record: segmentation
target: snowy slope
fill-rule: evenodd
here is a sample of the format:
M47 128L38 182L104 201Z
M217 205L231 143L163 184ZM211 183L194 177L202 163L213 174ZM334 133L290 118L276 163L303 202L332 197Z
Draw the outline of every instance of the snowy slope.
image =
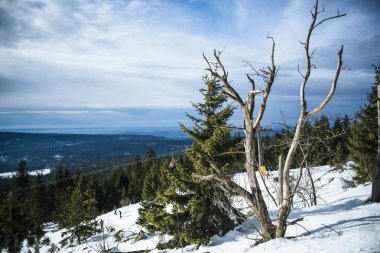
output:
M222 237L214 236L209 244L196 249L192 246L188 246L182 249L159 251L155 249L151 252L251 252L259 253L264 252L336 252L380 252L380 204L362 204L368 198L372 185L361 185L354 188L346 188L353 176L353 171L347 170L343 172L331 171L329 165L311 169L317 190L318 202L317 206L310 207L300 198L295 199L295 206L288 220L303 218L297 225L289 226L286 236L293 239L277 239L255 246L255 239L259 236L252 225L257 225L254 218L250 218L248 221ZM159 240L165 239L158 236L150 236L146 239L134 243L133 239L123 242L116 242L114 234L119 230L125 241L130 235L132 239L142 228L135 224L138 217L139 203L118 209L122 212L122 218L112 212L99 216L97 220L103 219L106 227L115 229L114 233L106 231L104 236L98 235L91 238L85 243L74 247L60 249L59 252L98 252L102 245L119 252L153 249ZM59 245L61 231L54 231L52 227L46 235L53 244ZM265 181L276 199L275 182L276 173L275 172ZM265 201L267 200L271 211L272 219L276 220L276 208L274 203L264 190ZM235 180L245 186L247 181L245 173L235 175ZM236 197L235 203L243 208L246 203ZM51 246L43 246L40 252L47 252ZM298 170L293 170L294 176L297 176ZM301 183L307 184L307 181Z
M50 168L47 169L35 170L27 173L30 174L28 175L35 176L39 174L46 175L51 173L51 172ZM10 178L16 176L16 172L6 172L4 173L0 173L0 177L3 178Z

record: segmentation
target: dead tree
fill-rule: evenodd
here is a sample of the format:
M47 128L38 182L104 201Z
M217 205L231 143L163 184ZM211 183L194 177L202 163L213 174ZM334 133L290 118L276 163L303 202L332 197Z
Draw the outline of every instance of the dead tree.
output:
M376 75L377 95L377 106L378 126L377 132L378 136L378 137L377 158L377 160L373 174L372 181L372 185L371 200L374 202L380 202L380 66L379 64L376 68Z
M272 41L271 66L258 70L253 69L256 75L262 77L265 84L261 89L256 88L256 84L251 75L247 74L246 76L251 87L247 96L244 101L232 86L231 82L228 78L228 73L222 63L220 58L221 52L214 51L215 62L211 62L204 56L208 66L207 71L223 84L223 93L239 105L243 114L243 129L245 133L244 149L245 159L245 164L244 166L248 176L250 192L243 188L222 173L222 165L217 164L209 157L210 163L214 169L215 174L207 176L195 175L197 177L204 180L215 180L222 184L226 188L234 191L244 198L251 206L255 215L261 224L261 231L264 241L274 238L276 229L270 218L267 206L264 200L258 181L256 174L257 167L256 154L255 134L264 115L268 98L277 73L277 69L274 61L275 43L272 37L269 37ZM257 94L262 94L262 100L256 118L254 116L255 102L255 98Z
M283 186L282 203L280 207L277 227L273 224L269 215L268 209L259 186L256 174L258 167L256 159L255 139L254 138L256 132L264 115L268 99L278 71L274 61L275 43L272 37L267 37L272 40L271 61L270 66L257 70L250 64L254 73L253 75L246 74L248 83L251 85L250 89L244 101L242 98L232 86L231 82L228 78L228 73L221 61L221 52L214 50L213 56L215 61L211 62L204 56L208 66L206 71L220 82L223 86L223 93L240 106L243 116L243 127L241 128L245 133L244 149L245 159L245 169L247 174L250 190L249 191L240 186L229 177L222 172L224 165L219 164L210 157L207 158L215 174L207 175L194 174L193 176L199 179L204 180L216 181L224 187L238 194L246 200L252 208L254 214L261 226L261 232L264 242L277 237L282 237L285 235L287 220L290 210L294 193L290 190L289 173L295 152L299 144L303 125L306 119L320 112L330 100L333 96L340 72L342 64L343 45L338 53L338 64L334 79L328 94L319 106L308 112L307 107L305 93L305 88L310 76L312 65L311 61L314 51L310 54L309 44L313 31L320 25L326 21L347 15L338 13L337 15L317 21L318 15L325 10L319 10L318 5L318 0L315 0L314 10L311 13L312 17L312 21L307 34L306 40L303 44L305 49L306 59L306 73L301 75L303 80L300 88L301 108L299 119L296 126L295 134L285 161L282 178L283 182ZM264 84L258 89L252 76L257 76L263 79ZM256 108L255 100L257 95L261 95L262 99L258 108ZM256 118L254 115L255 108L257 109Z
M314 67L311 62L311 60L315 51L310 52L310 41L313 31L320 25L326 21L347 15L345 13L341 14L338 9L337 15L326 18L319 21L317 19L320 13L324 12L324 7L321 11L318 6L318 0L315 0L314 10L311 12L312 20L306 38L307 41L300 43L304 45L306 62L306 70L304 74L298 71L302 78L302 81L300 89L300 97L301 105L300 114L297 122L294 136L285 161L283 172L283 195L282 197L283 201L279 211L277 228L276 233L276 237L282 237L285 235L287 218L290 212L293 196L289 181L289 174L296 150L300 143L300 138L304 122L310 117L319 113L327 104L330 101L334 94L342 67L342 61L343 47L342 45L338 52L337 66L333 80L328 94L319 105L310 111L308 111L305 93L305 89L310 77L312 67Z

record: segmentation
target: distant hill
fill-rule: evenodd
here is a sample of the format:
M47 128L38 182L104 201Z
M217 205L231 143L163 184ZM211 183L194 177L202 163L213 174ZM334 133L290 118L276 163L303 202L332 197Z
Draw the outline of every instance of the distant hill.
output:
M88 167L93 165L100 166L113 165L128 161L135 155L144 155L147 149L151 147L155 150L157 155L162 154L168 154L182 151L191 144L191 140L179 136L179 138L137 134L74 134L30 133L0 132L0 172L9 172L15 170L20 159L26 160L31 171L48 167L53 167L57 164L69 165L71 167Z

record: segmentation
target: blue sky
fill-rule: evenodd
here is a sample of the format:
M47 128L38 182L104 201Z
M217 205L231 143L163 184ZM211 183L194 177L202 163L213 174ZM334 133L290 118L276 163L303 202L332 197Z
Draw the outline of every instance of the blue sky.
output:
M191 112L191 102L198 102L202 99L198 89L202 87L202 78L206 65L202 57L202 52L210 57L214 48L224 51L222 57L236 88L244 98L249 86L244 76L249 70L242 61L248 60L259 69L269 64L271 42L265 38L268 33L275 38L276 44L275 60L280 70L274 85L264 120L265 124L282 122L284 117L288 124L294 124L298 114L300 77L297 71L297 64L304 66L303 49L299 42L304 40L310 20L311 0L268 1L260 0L165 0L108 1L84 0L73 1L35 0L0 0L0 129L25 128L160 126L176 126L179 121L186 122L184 112ZM325 10L321 17L335 15L337 8L348 15L327 23L316 30L311 44L316 50L314 61L317 67L313 72L307 91L308 102L311 107L321 101L329 89L336 64L336 55L340 46L344 45L343 65L351 67L351 71L343 71L339 80L336 95L324 111L332 116L346 113L352 115L365 100L365 95L374 79L373 65L380 61L380 2L376 0L337 0L324 2ZM236 113L233 120L236 125L240 125L240 114Z

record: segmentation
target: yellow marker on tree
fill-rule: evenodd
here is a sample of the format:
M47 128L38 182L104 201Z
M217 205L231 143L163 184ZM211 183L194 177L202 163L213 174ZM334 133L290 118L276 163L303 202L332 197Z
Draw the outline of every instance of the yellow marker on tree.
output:
M267 171L265 166L260 166L259 170L261 175L266 176L267 176Z

